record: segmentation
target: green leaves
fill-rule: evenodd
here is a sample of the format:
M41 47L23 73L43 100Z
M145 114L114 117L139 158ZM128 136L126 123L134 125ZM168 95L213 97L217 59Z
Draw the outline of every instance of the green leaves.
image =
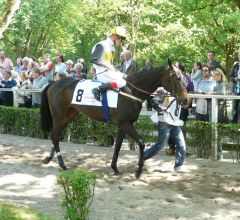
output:
M77 169L73 172L61 172L57 180L58 184L62 187L64 191L64 195L62 201L62 207L64 208L65 212L65 219L74 220L86 220L89 209L90 206L94 195L94 189L96 181L97 175L93 173L88 172L82 169Z

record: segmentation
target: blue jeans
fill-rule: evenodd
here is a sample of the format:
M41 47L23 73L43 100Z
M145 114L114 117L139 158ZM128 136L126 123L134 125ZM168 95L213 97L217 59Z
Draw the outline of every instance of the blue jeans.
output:
M145 151L144 150L144 154L143 159L146 160L152 157L158 153L161 149L167 145L170 134L175 144L176 148L175 167L177 167L183 165L185 158L186 150L186 146L183 133L180 126L176 126L170 125L166 123L160 122L158 122L158 142Z
M240 100L232 100L232 114L233 118L232 119L232 123L238 123L238 110L240 102ZM239 96L240 94L238 93L233 92L232 96L233 95Z

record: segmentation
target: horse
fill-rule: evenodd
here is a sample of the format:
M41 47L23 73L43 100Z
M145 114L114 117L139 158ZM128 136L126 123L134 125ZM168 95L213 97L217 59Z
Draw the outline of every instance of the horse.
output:
M144 142L135 129L133 123L137 120L142 108L142 102L159 87L163 87L169 92L177 98L187 100L188 96L180 70L170 63L166 65L146 71L142 71L126 78L127 85L119 90L117 108L110 108L111 122L117 124L117 132L113 156L111 166L115 175L119 174L117 163L119 152L124 138L127 133L139 146L139 154L138 167L135 174L138 179L142 172L142 168L144 164L143 158L143 154L145 146ZM42 93L42 97L40 109L40 120L42 131L50 133L53 146L50 153L42 162L45 164L49 163L53 158L56 152L59 165L64 171L67 170L62 157L59 146L59 137L60 131L66 127L70 121L71 121L80 113L84 114L90 118L99 121L104 121L104 117L102 107L96 106L80 105L72 104L71 102L75 88L79 80L72 77L66 77L46 86Z

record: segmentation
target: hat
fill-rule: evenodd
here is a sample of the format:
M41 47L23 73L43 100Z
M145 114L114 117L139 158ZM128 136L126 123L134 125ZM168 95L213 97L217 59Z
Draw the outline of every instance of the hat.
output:
M125 28L120 26L116 26L118 27L114 27L111 31L112 34L118 34L116 35L123 37L121 38L126 38L126 36L127 32Z
M72 64L73 66L73 61L71 60L67 60L66 64Z

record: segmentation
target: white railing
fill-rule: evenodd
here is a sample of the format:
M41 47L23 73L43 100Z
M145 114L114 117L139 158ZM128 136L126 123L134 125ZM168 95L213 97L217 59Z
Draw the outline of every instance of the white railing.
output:
M13 105L14 107L18 107L18 93L21 92L37 93L41 93L42 91L42 89L18 89L15 87L11 88L0 88L0 92L3 91L9 91L13 92Z
M240 96L226 95L221 95L193 94L189 94L189 97L192 98L204 98L211 99L211 122L215 122L215 124L218 120L218 99L225 100L232 100L236 99L240 100ZM42 91L42 89L19 89L13 88L9 89L5 88L0 88L0 92L3 91L9 91L13 92L13 102L15 107L18 107L18 93L20 92L41 93ZM218 142L217 144L218 131L217 126L213 124L212 129L212 139L213 155L211 155L213 160L217 160L217 156ZM142 110L140 114L143 115L149 115L152 113Z

